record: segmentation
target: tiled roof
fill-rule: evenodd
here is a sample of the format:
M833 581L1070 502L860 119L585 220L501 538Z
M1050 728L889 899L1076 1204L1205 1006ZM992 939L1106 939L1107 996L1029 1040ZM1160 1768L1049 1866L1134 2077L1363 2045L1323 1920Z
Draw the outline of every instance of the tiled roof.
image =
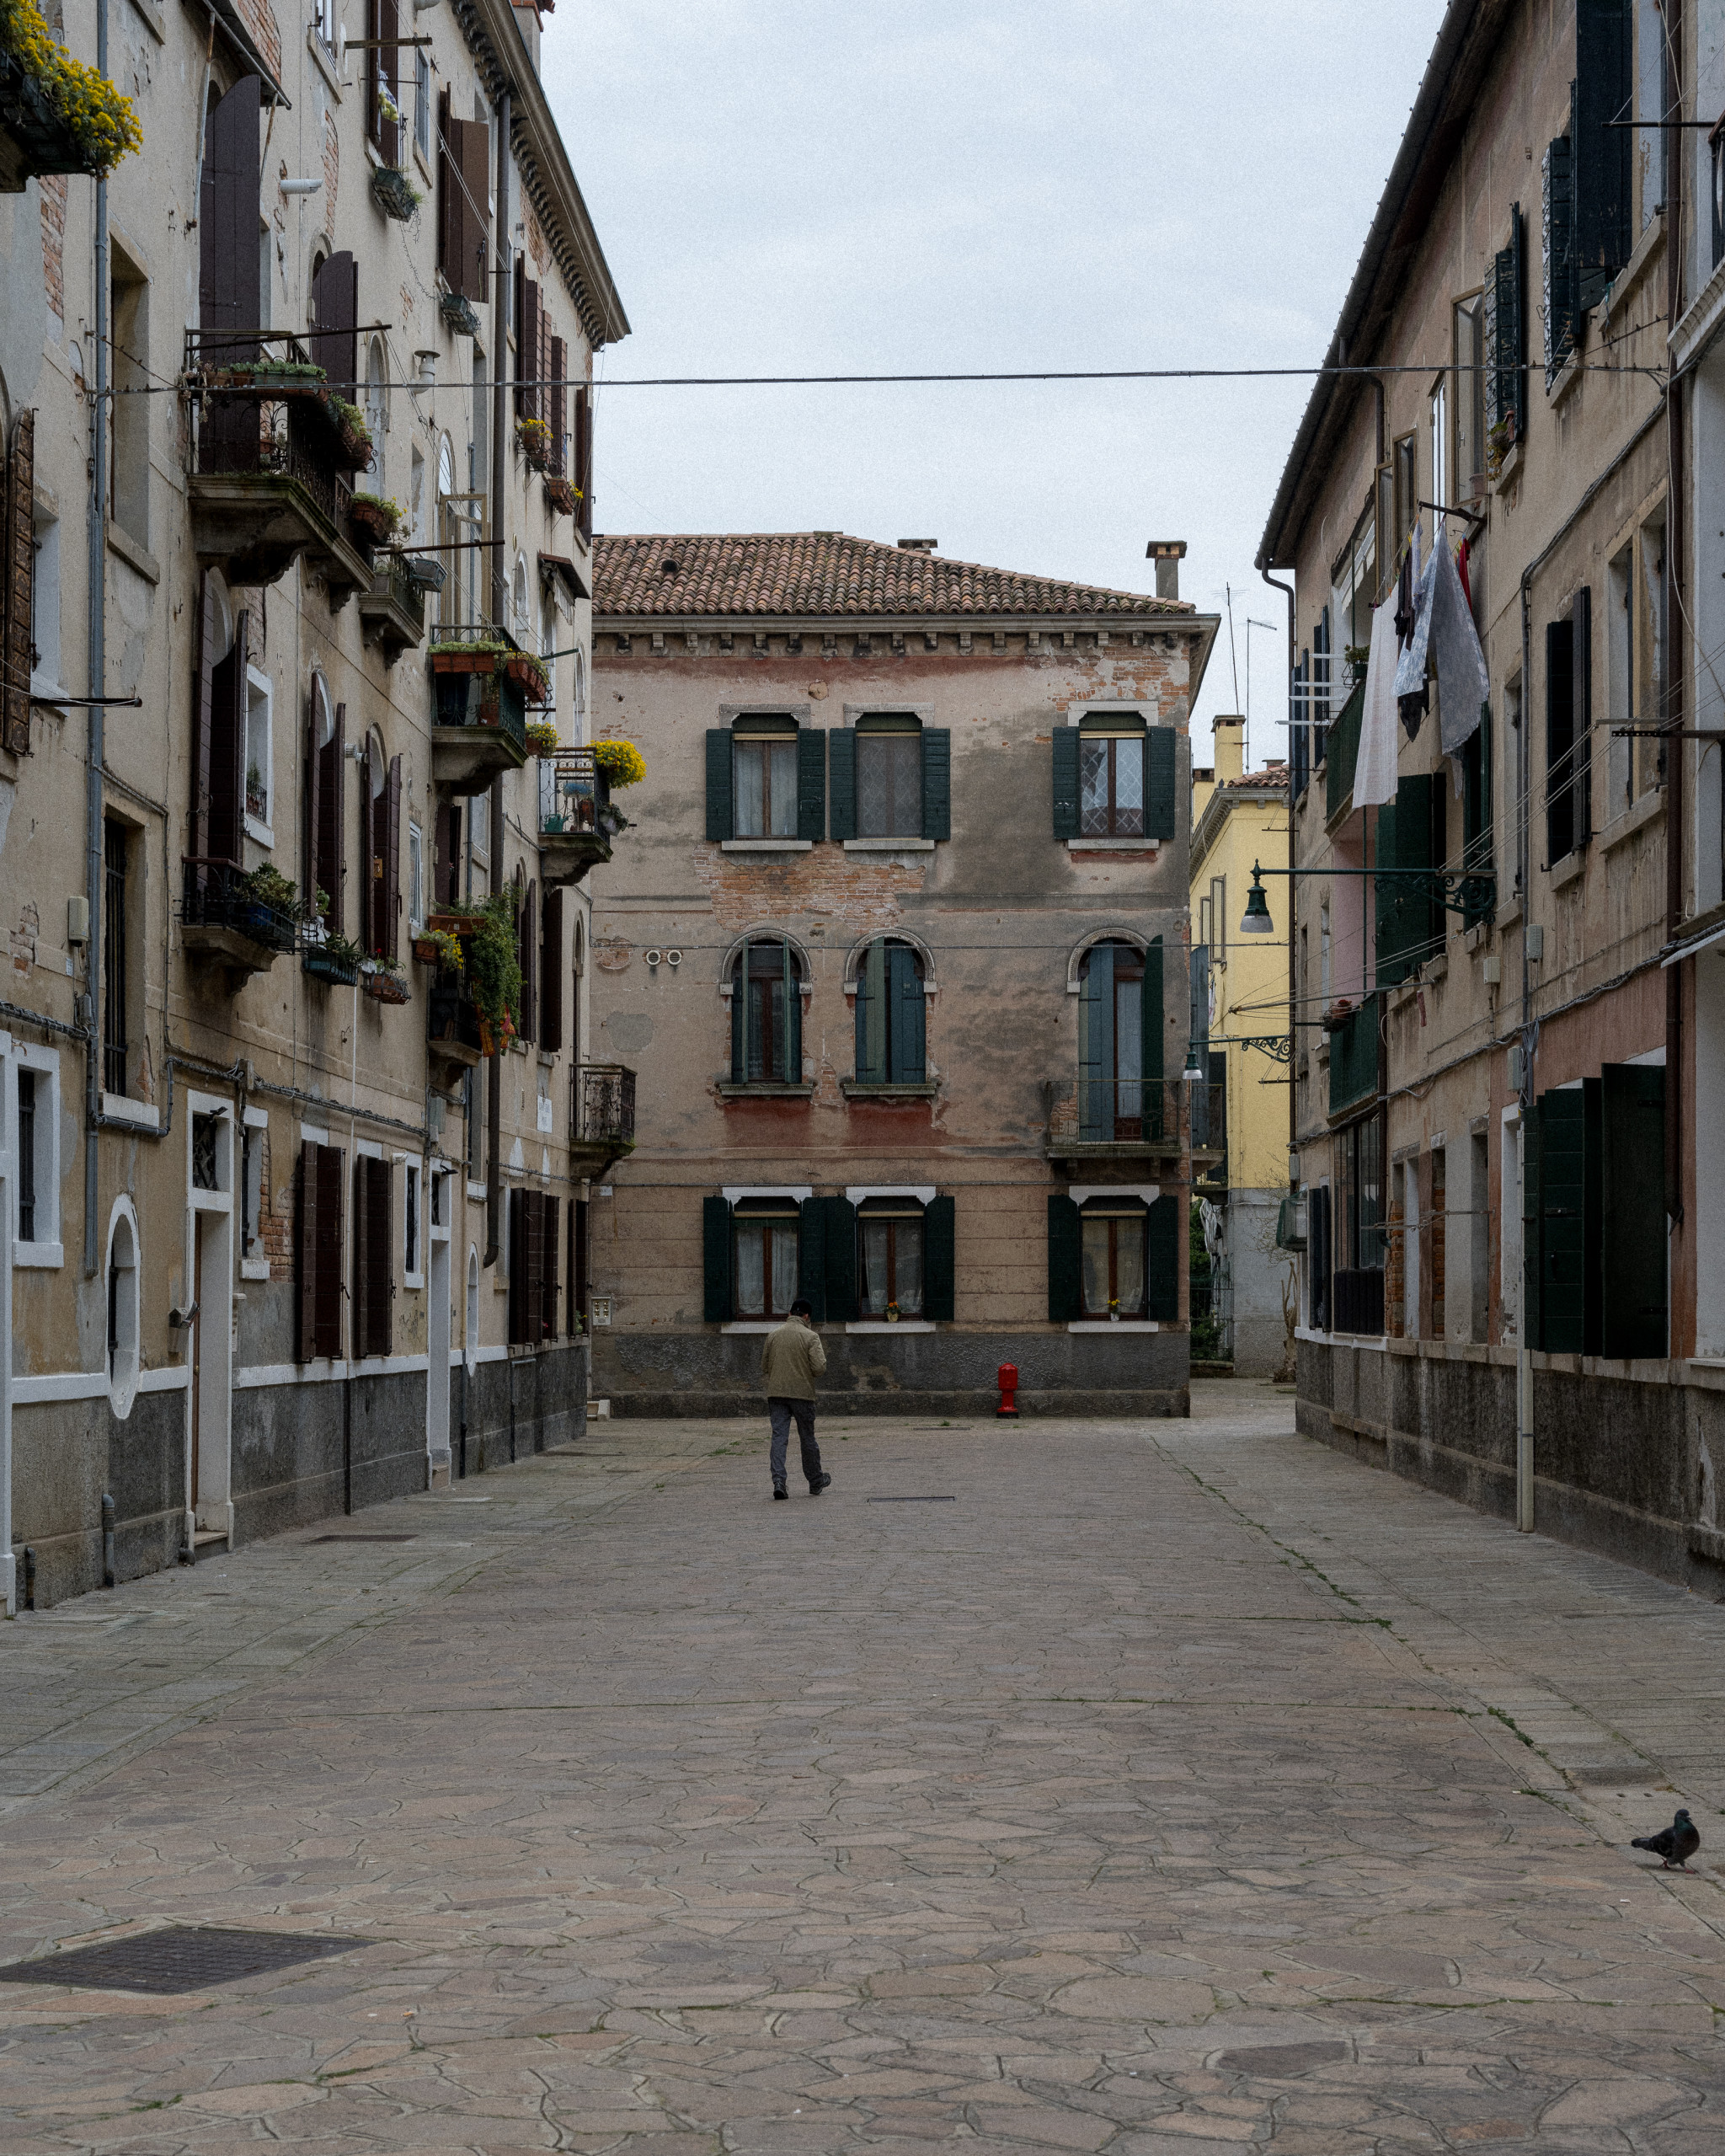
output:
M595 613L601 616L740 617L1066 616L1192 620L1197 613L1193 604L1007 571L834 532L597 536L595 540Z

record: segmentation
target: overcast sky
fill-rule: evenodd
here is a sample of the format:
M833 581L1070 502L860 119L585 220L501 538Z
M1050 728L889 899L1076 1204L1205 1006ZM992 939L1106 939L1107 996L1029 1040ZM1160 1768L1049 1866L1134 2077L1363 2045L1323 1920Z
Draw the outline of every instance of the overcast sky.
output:
M1443 0L991 0L839 8L819 0L567 0L546 22L543 67L553 104L630 320L631 336L599 357L601 375L1311 364L1322 358L1436 32ZM1153 589L1148 539L1186 538L1182 595L1220 613L1231 582L1242 707L1250 630L1253 760L1285 754L1283 605L1252 568L1271 497L1311 383L1310 381L601 392L595 434L595 522L603 532L841 529L882 541L932 536L953 557L1130 590ZM1235 703L1225 623L1199 703L1197 734Z

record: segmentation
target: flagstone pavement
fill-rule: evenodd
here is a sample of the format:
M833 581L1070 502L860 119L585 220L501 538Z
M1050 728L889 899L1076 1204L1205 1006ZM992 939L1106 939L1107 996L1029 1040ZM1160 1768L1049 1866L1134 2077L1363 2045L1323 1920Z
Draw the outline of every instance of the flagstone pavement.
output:
M1487 2148L1708 2156L1725 2152L1725 1609L1613 1564L1509 1529L1294 1436L1290 1398L1262 1385L1199 1385L1190 1423L827 1421L828 1493L768 1502L764 1424L601 1422L574 1448L0 1626L0 1963L169 1923L357 1936L354 1951L175 1998L0 1981L0 2147L10 2156L206 2156L271 2143L302 2156L632 2150L656 2156L949 2148L1165 2156L1210 2146L1317 2156ZM1687 1801L1704 1835L1694 1874L1667 1873L1626 1844Z

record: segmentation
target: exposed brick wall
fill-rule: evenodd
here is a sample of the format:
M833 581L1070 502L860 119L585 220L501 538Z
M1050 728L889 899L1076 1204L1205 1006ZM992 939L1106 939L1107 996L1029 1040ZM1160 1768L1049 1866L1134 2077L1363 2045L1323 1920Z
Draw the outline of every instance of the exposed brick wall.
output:
M339 147L335 115L333 110L325 112L323 155L326 229L333 229L339 178Z
M836 908L857 933L889 930L900 922L902 898L921 891L927 871L923 867L848 854L828 846L783 864L762 862L758 857L725 855L717 844L700 843L692 848L692 866L697 880L711 896L716 923L734 933L779 917Z
M45 281L51 332L57 341L62 334L65 315L63 273L64 243L69 183L65 175L51 175L40 179Z
M281 72L281 37L276 18L267 0L236 0L238 14L260 50L271 72L279 79Z

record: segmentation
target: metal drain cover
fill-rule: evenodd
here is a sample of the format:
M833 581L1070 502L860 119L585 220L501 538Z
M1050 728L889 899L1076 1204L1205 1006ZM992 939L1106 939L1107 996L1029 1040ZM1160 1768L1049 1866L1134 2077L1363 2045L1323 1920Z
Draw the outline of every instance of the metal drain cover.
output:
M0 1983L33 1983L130 1991L156 1994L179 1994L235 1982L376 1944L374 1939L336 1934L286 1934L211 1927L170 1926L146 1933L0 1967Z
M351 1543L396 1543L409 1542L416 1538L413 1533L335 1533L321 1534L307 1538L311 1543L323 1544Z

